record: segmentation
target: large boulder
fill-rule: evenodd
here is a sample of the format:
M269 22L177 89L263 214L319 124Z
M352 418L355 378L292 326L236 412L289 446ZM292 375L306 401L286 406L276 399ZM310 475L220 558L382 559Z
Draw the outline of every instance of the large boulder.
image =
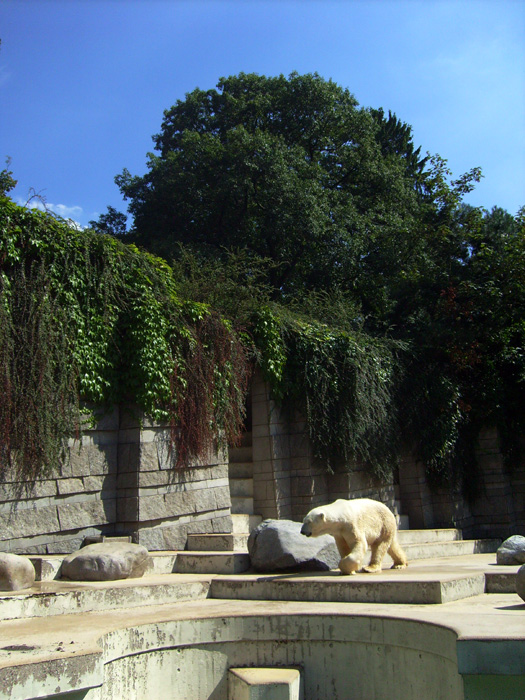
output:
M105 542L88 545L65 557L62 563L61 572L61 577L79 581L106 581L141 577L144 573L148 564L149 554L147 549L140 545L122 542Z
M262 572L297 571L325 571L336 568L341 558L332 536L328 535L315 538L308 538L300 534L302 523L286 520L275 520L269 519L264 521L253 530L248 541L248 548L253 568Z
M35 578L35 569L30 559L23 556L7 553L0 553L0 590L5 591L15 591L29 588L34 584Z
M516 577L516 591L519 596L525 601L525 564L519 568Z
M525 564L525 537L518 535L514 535L505 540L500 546L497 551L497 564L502 565L512 565Z

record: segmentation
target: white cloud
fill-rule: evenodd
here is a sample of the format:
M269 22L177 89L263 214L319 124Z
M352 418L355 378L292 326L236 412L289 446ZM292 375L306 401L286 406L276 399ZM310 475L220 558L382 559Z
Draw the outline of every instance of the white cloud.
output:
M20 198L18 198L18 204L22 206L26 206L31 209L37 209L41 211L50 211L71 222L72 226L80 230L84 228L77 219L82 217L84 213L82 207L76 205L70 206L62 204L55 204L48 202L37 195L25 202Z

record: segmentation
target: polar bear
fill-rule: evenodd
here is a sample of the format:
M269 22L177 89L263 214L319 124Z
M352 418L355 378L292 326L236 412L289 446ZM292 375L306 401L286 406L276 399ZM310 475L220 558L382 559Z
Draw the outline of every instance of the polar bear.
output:
M343 574L355 574L361 567L362 562L369 547L372 553L369 565L362 568L364 572L372 573L381 571L381 563L387 551L395 563L392 568L399 569L407 567L407 558L397 539L397 527L395 517L385 504L371 499L364 498L360 499L348 500L339 499L330 504L312 509L304 518L301 533L306 536L318 536L328 534L334 536L341 559L339 567Z

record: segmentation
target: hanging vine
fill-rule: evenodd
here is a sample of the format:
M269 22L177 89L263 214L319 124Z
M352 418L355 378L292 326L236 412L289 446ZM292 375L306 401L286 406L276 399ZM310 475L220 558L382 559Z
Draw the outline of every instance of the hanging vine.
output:
M80 231L46 213L24 209L3 196L0 200L0 464L2 471L13 470L16 478L32 480L56 466L66 438L79 432L83 403L107 404L132 400L148 415L171 426L172 445L176 451L176 467L186 466L208 451L217 437L233 442L241 432L251 359L249 350L230 323L204 305L180 300L172 270L163 260L93 231Z

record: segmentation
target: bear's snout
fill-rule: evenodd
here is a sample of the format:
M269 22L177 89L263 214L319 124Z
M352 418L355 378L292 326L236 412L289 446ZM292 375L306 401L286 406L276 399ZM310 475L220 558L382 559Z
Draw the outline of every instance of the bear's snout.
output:
M301 528L301 534L306 536L309 537L311 536L311 532L306 524L303 524Z

